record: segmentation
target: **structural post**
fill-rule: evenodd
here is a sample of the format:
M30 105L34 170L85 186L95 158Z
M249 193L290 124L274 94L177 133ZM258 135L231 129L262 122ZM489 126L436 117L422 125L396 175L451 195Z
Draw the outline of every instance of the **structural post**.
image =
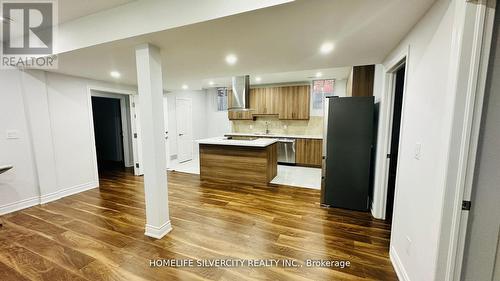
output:
M144 44L136 47L136 54L137 76L139 98L140 122L142 138L142 145L146 216L145 235L159 239L168 233L172 228L170 223L168 205L168 188L166 170L165 144L164 133L164 113L163 102L163 92L161 62L160 50L155 46L148 44Z

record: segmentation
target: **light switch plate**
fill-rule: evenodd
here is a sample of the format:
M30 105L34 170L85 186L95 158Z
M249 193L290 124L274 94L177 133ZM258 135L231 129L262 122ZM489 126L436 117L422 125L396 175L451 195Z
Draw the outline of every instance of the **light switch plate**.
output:
M19 139L19 131L17 130L7 130L6 133L6 138L9 139Z
M415 156L414 154L415 159L420 160L422 155L422 144L420 143L416 143L415 148Z

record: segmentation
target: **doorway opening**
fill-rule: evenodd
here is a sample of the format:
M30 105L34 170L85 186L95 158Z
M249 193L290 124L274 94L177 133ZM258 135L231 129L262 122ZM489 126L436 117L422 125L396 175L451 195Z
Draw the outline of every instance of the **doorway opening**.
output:
M124 146L123 139L124 135L122 125L122 119L120 99L103 97L98 97L92 96L92 106L96 152L98 168L101 171L116 169L122 169L125 167Z
M390 141L390 146L389 153L387 156L389 160L388 179L386 207L386 220L390 222L393 216L396 181L399 150L402 112L403 106L403 98L405 86L405 80L406 64L404 63L393 73L394 77L393 87L394 91L393 96L393 108Z

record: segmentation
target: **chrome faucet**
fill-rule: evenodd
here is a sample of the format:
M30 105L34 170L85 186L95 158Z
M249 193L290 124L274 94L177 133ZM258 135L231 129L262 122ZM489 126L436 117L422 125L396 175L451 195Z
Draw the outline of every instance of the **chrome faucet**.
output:
M268 135L270 133L269 126L269 122L267 121L265 122L266 126L266 130L265 134Z

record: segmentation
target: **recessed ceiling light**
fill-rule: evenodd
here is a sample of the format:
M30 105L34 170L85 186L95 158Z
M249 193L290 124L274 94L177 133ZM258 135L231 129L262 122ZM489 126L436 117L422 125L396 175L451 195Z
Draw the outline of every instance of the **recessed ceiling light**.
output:
M256 77L255 80L257 82L261 82L262 78L261 80L261 77Z
M121 74L117 71L111 71L110 74L110 76L114 77L112 78L117 78L117 79L121 77Z
M228 54L230 55L227 55L225 59L228 64L233 65L237 62L238 58L233 54Z
M322 72L318 72L314 75L318 78L319 78L323 76Z
M183 90L187 90L188 89L188 85L184 84L183 83L182 88Z
M324 54L327 54L331 52L334 48L334 47L333 43L329 42L326 42L322 44L320 48L320 52Z
M209 85L211 86L215 84L214 81L209 81Z

